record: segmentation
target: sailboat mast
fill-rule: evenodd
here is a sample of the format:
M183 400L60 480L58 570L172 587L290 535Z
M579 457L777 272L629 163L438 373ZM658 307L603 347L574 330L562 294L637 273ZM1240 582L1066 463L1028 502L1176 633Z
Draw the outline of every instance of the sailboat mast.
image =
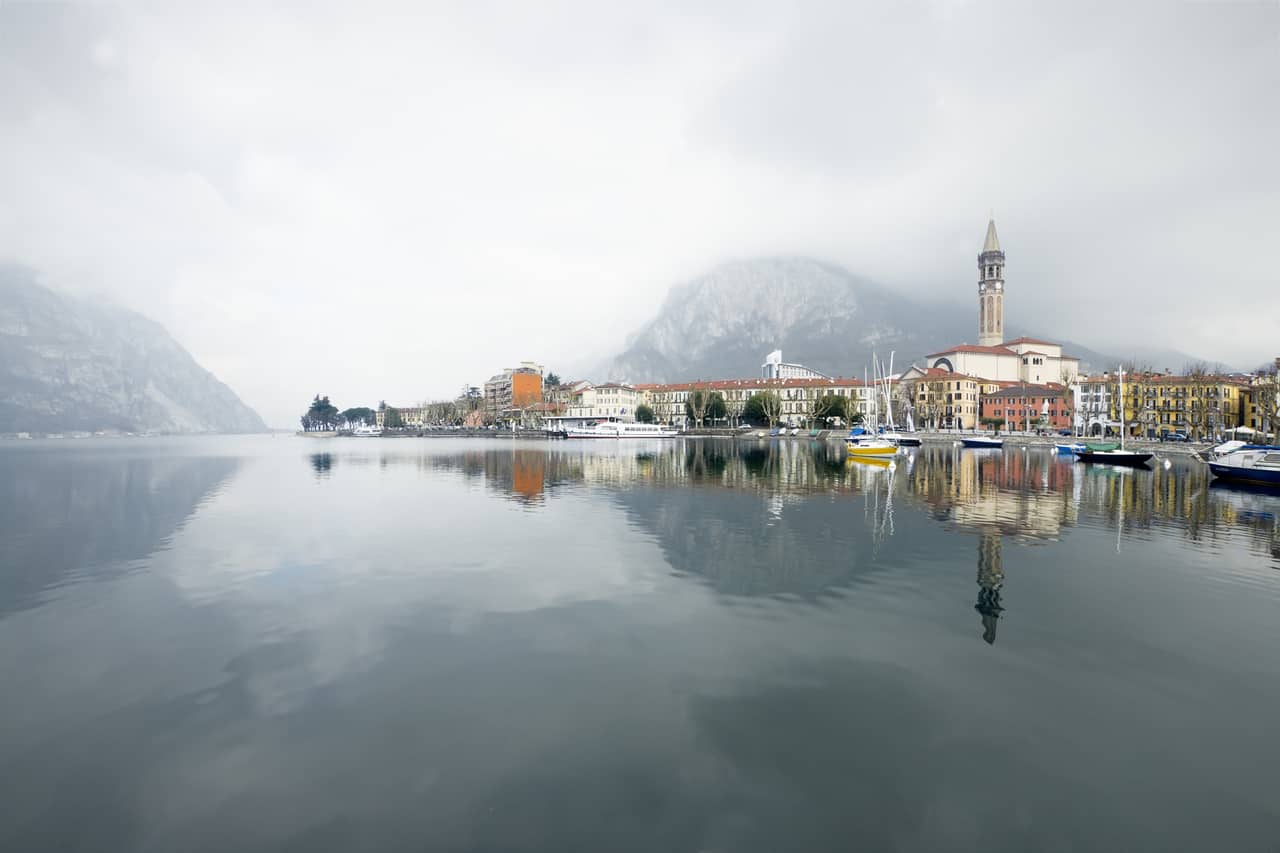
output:
M1125 435L1127 428L1125 409L1124 379L1123 366L1119 366L1119 391L1120 401L1119 406L1120 428L1120 448L1122 452L1125 448Z

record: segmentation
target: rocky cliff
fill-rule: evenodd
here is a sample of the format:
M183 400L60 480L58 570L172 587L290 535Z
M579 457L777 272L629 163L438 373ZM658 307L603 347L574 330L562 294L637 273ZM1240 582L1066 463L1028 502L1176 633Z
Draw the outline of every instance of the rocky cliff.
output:
M226 386L198 364L158 323L119 307L61 296L38 284L28 270L0 266L0 432L52 432L114 430L137 432L265 432L265 423Z
M848 375L870 365L873 351L884 358L896 350L895 368L936 348L974 337L972 317L959 317L954 309L923 306L833 265L806 258L766 258L726 264L672 290L658 315L633 335L626 350L610 365L610 378L631 381L674 381L758 374L766 352L781 347L785 361L801 363L831 375Z

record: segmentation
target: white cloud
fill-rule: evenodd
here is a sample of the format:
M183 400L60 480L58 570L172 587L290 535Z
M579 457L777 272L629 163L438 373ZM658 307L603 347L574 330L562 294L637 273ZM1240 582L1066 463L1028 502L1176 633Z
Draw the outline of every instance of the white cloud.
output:
M1274 311L1219 319L1199 305L1227 286L1263 294L1273 283L1268 236L1280 219L1280 119L1271 104L1279 79L1276 5L1240 5L848 4L614 8L596 3L264 7L0 5L0 255L37 267L52 285L104 291L165 323L196 356L274 423L289 424L301 401L320 390L346 405L444 395L525 357L556 367L610 353L660 302L669 285L727 258L781 251L815 253L925 298L967 299L986 212L994 207L1009 256L1011 318L1028 324L1052 309L1055 332L1103 345L1132 333L1135 315L1147 340L1245 363L1272 354Z

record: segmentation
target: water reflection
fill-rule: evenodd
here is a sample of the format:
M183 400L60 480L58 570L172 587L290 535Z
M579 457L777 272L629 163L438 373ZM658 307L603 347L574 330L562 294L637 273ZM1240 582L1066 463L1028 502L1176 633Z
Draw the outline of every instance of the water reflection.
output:
M871 545L894 536L893 499L917 507L952 532L1015 537L1021 543L1051 544L1082 522L1114 528L1118 536L1156 530L1210 546L1246 531L1255 552L1274 562L1280 549L1273 508L1280 496L1211 485L1207 468L1197 460L1179 459L1150 471L1079 465L1045 450L984 452L946 446L928 446L897 457L893 466L848 461L842 445L827 442L691 440L640 444L598 444L493 443L452 453L438 442L406 451L342 454L343 462L376 460L381 467L411 464L428 473L456 472L529 509L538 509L560 489L586 485L629 490L644 487L714 488L754 494L766 501L758 525L775 528L791 509L813 514L817 500L867 499L881 503L870 508ZM316 476L328 476L337 460L329 452L308 457ZM848 527L848 516L825 518L827 524Z
M979 592L975 609L980 613L983 630L982 637L989 644L993 645L996 638L997 623L1004 608L1001 601L1001 591L1004 579L1001 535L994 532L980 536L978 547L978 569L977 580Z
M233 458L161 456L125 459L87 452L10 452L0 453L0 562L0 615L38 605L47 591L75 578L108 576L127 570L130 562L144 559L163 546L193 512L235 473L239 463Z
M311 466L317 478L327 478L333 465L333 453L312 453L309 458Z

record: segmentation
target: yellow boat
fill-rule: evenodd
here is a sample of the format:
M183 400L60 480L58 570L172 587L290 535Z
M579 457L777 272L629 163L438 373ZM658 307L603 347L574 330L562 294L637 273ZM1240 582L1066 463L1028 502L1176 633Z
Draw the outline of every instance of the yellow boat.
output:
M881 440L855 441L847 441L847 450L849 455L855 457L882 457L895 455L897 451L897 446L890 442Z

